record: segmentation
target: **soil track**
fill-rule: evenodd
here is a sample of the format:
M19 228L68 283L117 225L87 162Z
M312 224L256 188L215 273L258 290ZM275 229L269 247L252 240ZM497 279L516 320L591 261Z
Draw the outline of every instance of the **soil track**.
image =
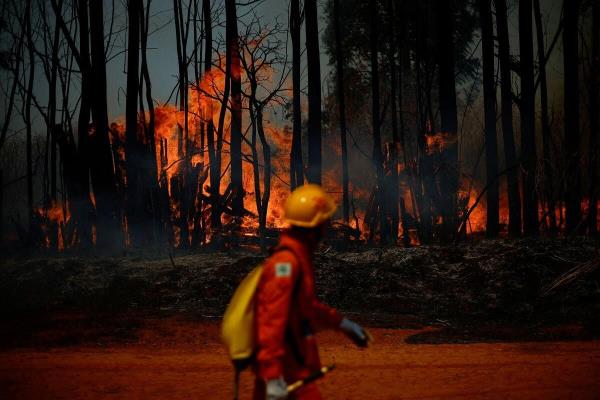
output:
M406 339L424 330L374 328L375 345L366 350L357 350L335 332L324 332L319 335L323 364L336 363L337 369L319 383L326 399L440 399L600 399L600 341L530 342L460 344L407 344ZM94 337L88 330L85 342L58 345L61 339L52 331L38 332L28 345L0 349L0 399L231 399L232 372L218 339L218 325L214 322L168 319L146 320L119 338ZM244 373L242 379L243 399L247 399L252 383L250 373ZM432 327L424 331L432 334Z

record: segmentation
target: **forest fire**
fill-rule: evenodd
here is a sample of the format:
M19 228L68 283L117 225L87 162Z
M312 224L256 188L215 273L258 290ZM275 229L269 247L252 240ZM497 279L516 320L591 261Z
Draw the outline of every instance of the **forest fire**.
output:
M462 1L410 0L74 0L6 0L0 12L0 399L76 398L213 399L396 398L598 398L600 382L600 0L492 0Z
M448 146L457 143L458 137L456 134L452 134L445 132L439 132L435 134L429 134L425 135L427 150L428 154L440 153Z
M481 44L486 48L479 61L470 48L470 39L455 43L437 24L421 32L422 23L397 11L393 1L385 5L385 13L346 16L354 23L369 25L375 34L368 43L341 40L338 23L331 19L325 49L335 70L326 95L322 89L320 52L312 48L302 57L300 36L301 15L289 16L292 27L278 21L264 25L254 10L237 22L236 5L229 4L222 15L212 10L210 2L175 4L175 22L177 74L167 102L160 103L152 89L148 49L149 14L127 21L135 29L127 30L125 110L115 109L108 92L108 70L96 67L109 51L99 39L81 55L74 34L65 24L64 9L53 3L57 32L53 46L72 53L78 68L55 65L65 94L73 81L82 80L78 102L71 111L68 97L59 108L57 78L48 81L50 97L46 107L32 96L21 99L27 107L27 203L30 232L18 235L44 248L95 247L141 247L163 243L176 248L227 248L246 243L264 247L283 228L282 207L291 190L305 182L321 183L341 207L333 218L332 240L344 245L355 243L414 245L450 241L483 231L490 236L532 234L542 231L597 234L597 150L595 113L586 114L584 121L566 103L564 119L549 127L547 93L541 95L541 137L536 137L535 106L519 110L527 115L518 137L511 114L515 97L510 85L502 87L502 120L495 108L493 73L496 57L504 83L511 82L510 45L506 36L502 3L497 11L498 36L488 35L495 13L482 8ZM36 109L48 123L43 160L43 201L34 202L31 111ZM549 90L544 73L548 66L538 60L539 80L526 94ZM562 150L554 132L578 132L590 129L572 145L567 135ZM473 92L464 104L457 99L459 84L472 83ZM401 24L414 37L406 42L397 37ZM543 147L536 159L527 159L541 140ZM215 26L225 26L225 37L213 37ZM566 74L565 87L574 88L573 74ZM585 165L586 172L575 174L575 165ZM474 26L470 26L464 38L473 38ZM318 41L317 31L311 28L310 37ZM476 89L480 79L484 89L481 95ZM383 34L375 32L379 24L386 29ZM102 32L103 26L95 26L93 33ZM188 23L181 10L187 6ZM123 115L110 122L108 115ZM573 89L569 97L579 98ZM589 150L582 142L589 138Z
M68 225L71 219L71 215L69 209L69 205L58 202L50 204L50 207L41 207L36 210L36 215L39 219L40 223L40 235L42 235L41 245L47 249L54 247L59 250L63 250L72 245L72 236L66 234L68 233L64 231L69 229Z

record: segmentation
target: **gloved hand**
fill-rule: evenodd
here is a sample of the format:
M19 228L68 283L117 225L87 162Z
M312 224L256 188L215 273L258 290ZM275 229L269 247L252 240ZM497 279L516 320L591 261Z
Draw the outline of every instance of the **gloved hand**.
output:
M282 400L287 399L288 395L287 385L282 376L278 378L267 381L266 386L266 400Z
M370 336L368 334L361 326L350 320L344 317L340 324L340 329L359 347L367 347L370 340Z

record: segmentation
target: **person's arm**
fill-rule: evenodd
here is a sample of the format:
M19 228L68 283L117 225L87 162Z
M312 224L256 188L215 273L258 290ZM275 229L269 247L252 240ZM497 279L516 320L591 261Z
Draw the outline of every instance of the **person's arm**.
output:
M312 301L312 307L314 314L314 321L320 328L329 329L335 329L339 327L343 317L336 309L325 304L319 301L317 297L315 296Z
M350 320L342 316L336 309L318 301L315 296L312 306L315 314L315 322L321 327L331 329L338 329L345 333L358 347L366 347L371 339L369 335L361 326Z
M277 379L283 375L283 369L282 358L285 352L285 333L289 316L290 303L292 298L295 282L298 278L299 270L298 264L293 254L289 251L281 251L276 253L266 261L258 288L256 310L257 337L258 351L257 356L258 376L266 381Z

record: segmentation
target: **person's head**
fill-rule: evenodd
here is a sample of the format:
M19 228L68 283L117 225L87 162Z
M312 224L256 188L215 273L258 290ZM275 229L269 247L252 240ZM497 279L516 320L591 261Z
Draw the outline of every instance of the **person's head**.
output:
M335 202L331 196L323 190L321 186L314 184L308 184L295 189L288 198L284 206L284 221L290 225L292 231L300 233L315 245L322 239L326 230L330 220L337 208Z

